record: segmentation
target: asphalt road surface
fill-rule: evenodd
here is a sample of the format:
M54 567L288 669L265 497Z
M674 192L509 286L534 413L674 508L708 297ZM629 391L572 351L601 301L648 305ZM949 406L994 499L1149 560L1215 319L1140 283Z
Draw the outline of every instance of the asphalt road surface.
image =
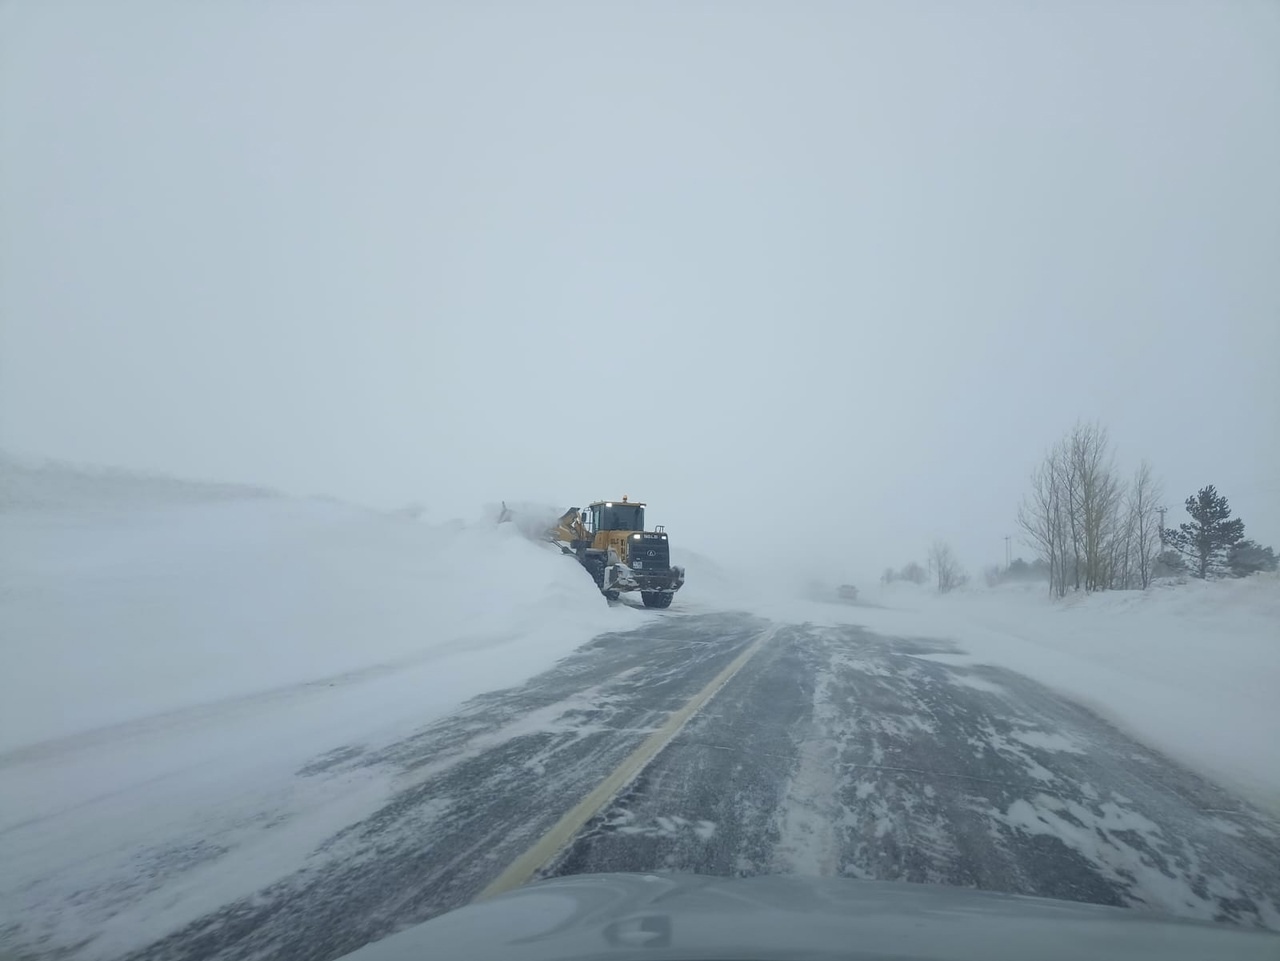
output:
M538 871L542 876L601 871L681 871L733 876L779 873L932 882L1117 905L1146 906L1177 914L1280 929L1280 823L1122 734L1092 714L1029 679L997 669L960 666L946 642L874 636L854 627L783 626L740 614L685 614L658 611L640 632L602 636L525 686L479 697L457 713L380 752L349 745L313 761L297 776L320 779L371 766L397 774L398 793L375 814L332 835L295 875L203 918L130 957L141 959L242 958L327 959L472 900L740 654L762 639L754 655L641 771Z

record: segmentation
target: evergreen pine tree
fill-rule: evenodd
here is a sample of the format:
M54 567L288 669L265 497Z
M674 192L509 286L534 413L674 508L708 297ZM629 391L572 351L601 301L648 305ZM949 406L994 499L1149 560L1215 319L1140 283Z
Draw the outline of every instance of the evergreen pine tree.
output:
M1240 541L1228 549L1226 556L1226 565L1232 576L1243 577L1258 572L1274 572L1280 565L1280 560L1272 548L1263 546L1252 540L1245 539Z
M1218 571L1222 557L1243 538L1244 524L1241 519L1230 519L1231 512L1226 498L1218 494L1214 486L1210 485L1201 489L1195 496L1187 498L1185 506L1193 522L1180 524L1178 528L1164 530L1166 542L1190 560L1193 575L1203 579Z

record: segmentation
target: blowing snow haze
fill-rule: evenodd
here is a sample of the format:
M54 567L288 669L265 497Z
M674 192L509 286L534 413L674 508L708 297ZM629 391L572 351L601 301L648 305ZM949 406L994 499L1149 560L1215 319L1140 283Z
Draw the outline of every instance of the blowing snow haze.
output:
M860 578L914 558L942 536L971 567L1001 558L1028 475L1050 444L1079 418L1107 424L1124 469L1148 457L1176 513L1184 496L1213 482L1262 543L1280 542L1280 116L1280 7L1270 3L808 4L9 3L0 4L0 447L28 454L265 485L389 506L420 501L435 520L467 515L500 498L570 505L629 492L688 546L722 555L768 552L800 567L838 560Z

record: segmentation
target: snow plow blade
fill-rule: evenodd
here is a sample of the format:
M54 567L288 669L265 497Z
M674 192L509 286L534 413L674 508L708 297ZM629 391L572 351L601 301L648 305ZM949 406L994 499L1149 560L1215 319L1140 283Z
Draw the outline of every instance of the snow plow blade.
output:
M646 572L636 571L621 563L617 563L606 568L604 590L630 591L637 590L644 592L657 591L675 592L683 586L685 578L684 568L672 567L664 571Z

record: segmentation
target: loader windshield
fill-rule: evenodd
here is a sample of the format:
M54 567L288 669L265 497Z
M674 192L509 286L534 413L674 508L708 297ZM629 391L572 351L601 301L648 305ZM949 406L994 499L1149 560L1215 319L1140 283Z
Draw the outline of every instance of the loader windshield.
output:
M599 519L596 530L613 530L642 531L644 527L644 506L626 504L615 504L598 507Z

